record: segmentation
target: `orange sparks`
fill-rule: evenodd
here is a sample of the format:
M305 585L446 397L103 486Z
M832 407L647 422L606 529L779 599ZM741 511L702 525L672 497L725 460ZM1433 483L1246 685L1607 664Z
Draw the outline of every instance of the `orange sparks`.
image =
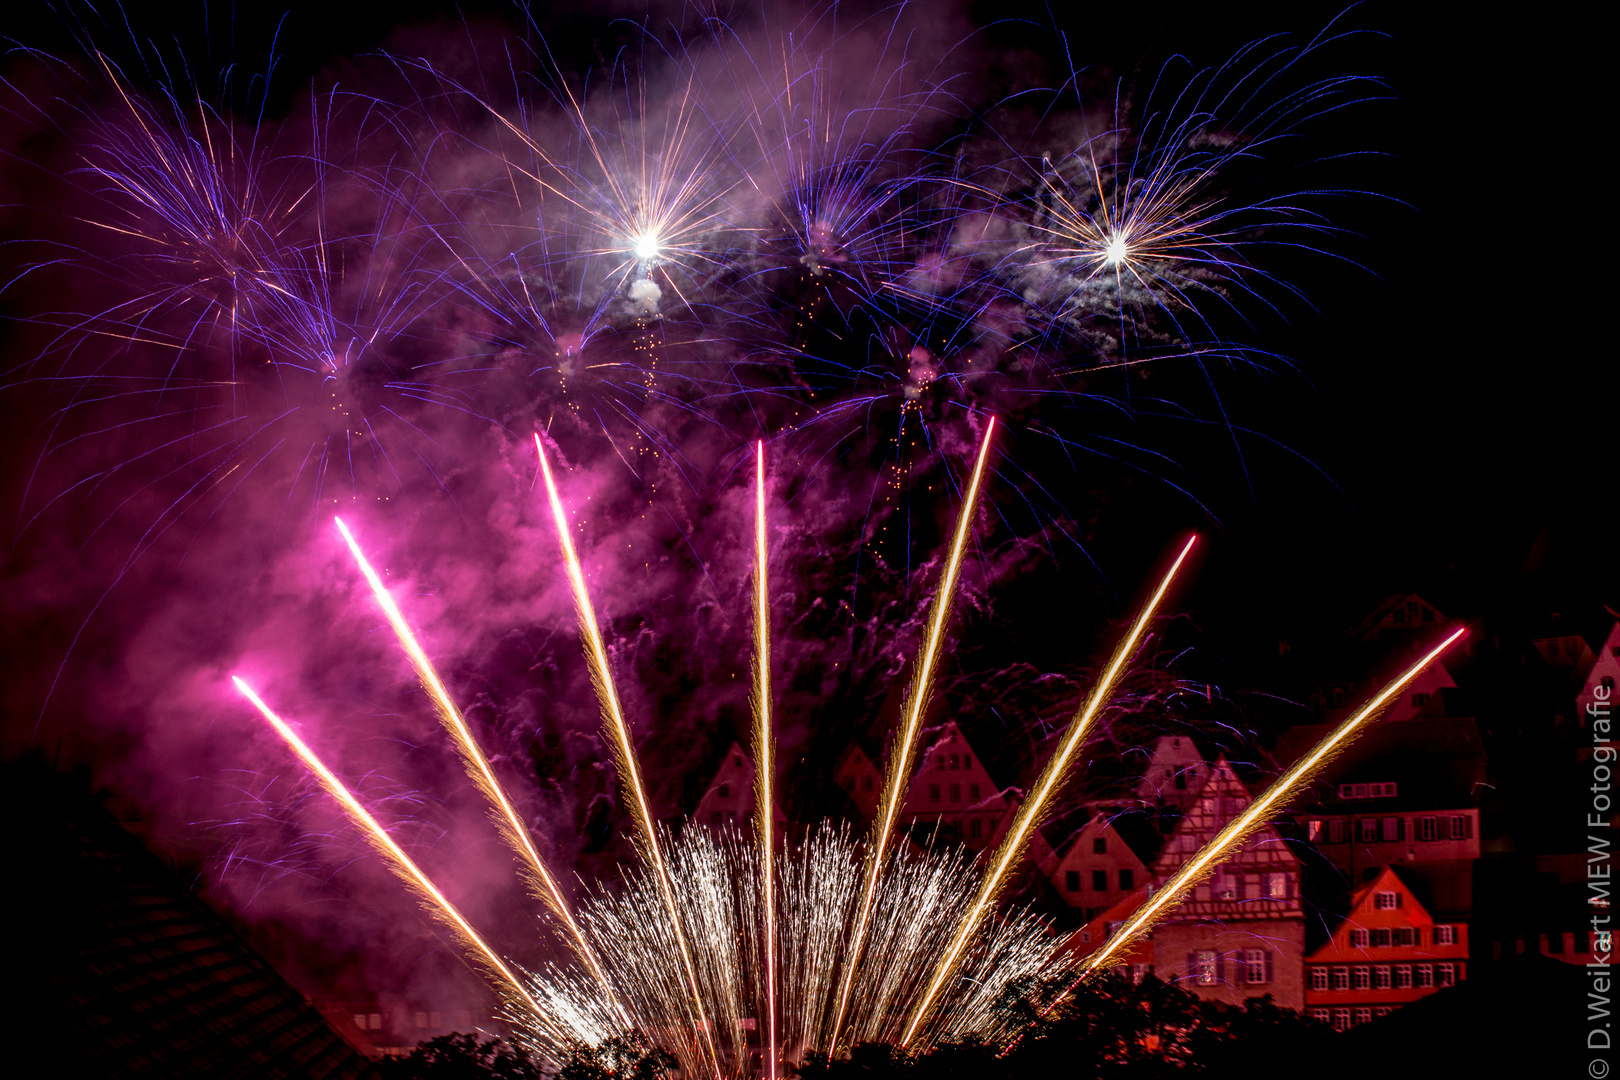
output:
M863 895L842 978L830 1047L836 1048L856 970L860 962L877 886L895 820L911 774L915 738L929 702L932 680L954 593L996 422L992 416L987 424L950 553L931 614L928 634L921 654L902 728L894 747L885 783L883 804L874 825Z
M389 863L394 872L428 901L435 911L476 955L541 1019L546 1015L518 978L337 777L333 774L289 725L277 715L243 679L232 675L232 680L243 695L252 703L362 829L367 838Z
M899 1045L906 1046L926 1018L935 998L955 970L956 964L1022 852L1024 844L1063 779L1073 755L1083 743L1095 719L1112 694L1121 673L1136 650L1153 617L1198 538L1190 537L1120 644L1102 676L1074 718L1056 753L1045 768L1030 797L1025 801L987 871L975 901L962 918L953 941L937 967L932 980L912 1016Z
M765 915L764 942L768 1041L766 1063L768 1080L775 1080L778 1038L775 996L775 940L773 823L774 797L772 788L773 770L770 707L770 650L767 563L768 557L764 447L761 439L756 446L756 508L755 647L756 681L754 692L756 720L755 744L756 776L755 816L762 849L763 906Z
M604 972L576 922L560 889L544 863L531 837L473 736L462 714L411 630L402 613L344 522L339 518L333 519L422 683L434 701L439 717L460 751L469 775L500 812L496 820L509 844L518 852L534 875L537 892L566 927L573 946L590 969L617 1012L618 1006Z
M693 1009L693 1021L703 1031L717 1080L721 1078L719 1059L708 1022L702 1016L701 996L689 947L640 776L633 741L619 701L608 660L579 561L572 541L569 523L537 431L534 438L539 463L557 529L566 568L575 599L581 634L594 686L614 744L622 784L628 801L635 807L643 839L656 874L684 966Z
M1299 790L1323 764L1347 745L1397 697L1407 685L1466 633L1466 628L1458 628L1382 690L1284 774L1161 887L1105 945L1086 960L1080 977L1082 981L1108 964L1109 960L1150 930L1157 918L1172 907L1221 860L1234 849L1290 796Z

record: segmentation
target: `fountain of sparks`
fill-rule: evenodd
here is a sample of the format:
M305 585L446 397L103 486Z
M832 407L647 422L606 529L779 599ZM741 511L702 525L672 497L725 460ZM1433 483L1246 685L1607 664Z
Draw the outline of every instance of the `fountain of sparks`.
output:
M338 528L431 698L467 769L534 891L554 915L579 965L519 973L491 947L299 736L239 677L235 684L309 768L500 995L517 1042L542 1059L558 1061L574 1046L637 1031L673 1055L685 1076L774 1077L808 1051L882 1042L917 1048L971 1036L1005 1044L1020 1037L1011 1012L997 1007L1010 987L1067 975L1079 982L1107 968L1379 716L1402 689L1464 634L1457 629L1346 720L1183 867L1105 946L1077 964L1049 925L1027 912L997 907L1002 891L1197 541L1189 537L1122 639L993 855L979 862L962 853L909 850L895 841L898 810L915 766L917 733L926 710L996 427L987 422L887 763L883 799L869 836L861 842L827 823L785 846L774 833L775 763L772 742L767 490L764 443L755 445L753 737L756 765L753 834L693 828L676 837L657 827L558 486L538 434L537 457L578 617L581 639L628 805L634 808L641 859L615 891L599 887L571 909L448 691L347 525Z

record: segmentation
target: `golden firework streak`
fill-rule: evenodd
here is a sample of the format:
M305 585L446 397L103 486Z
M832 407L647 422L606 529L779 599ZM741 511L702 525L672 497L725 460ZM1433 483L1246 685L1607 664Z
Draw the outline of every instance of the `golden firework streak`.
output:
M442 723L459 748L467 771L476 785L498 809L497 823L505 839L527 864L533 875L530 885L566 927L573 946L598 981L615 1011L623 1015L603 970L571 912L556 881L548 871L530 835L473 736L465 720L409 626L400 609L341 518L333 518L337 526L422 683L433 700Z
M756 446L756 499L755 652L756 675L754 697L756 719L755 742L755 772L756 776L755 817L762 850L762 881L763 891L766 1000L768 1037L767 1080L775 1080L777 1052L776 975L773 820L774 808L770 700L770 647L767 565L768 549L764 447L761 439Z
M1122 640L1105 671L1073 719L1067 733L1039 779L1030 797L1026 799L988 868L975 901L963 915L954 938L936 968L932 980L916 1008L899 1043L908 1044L928 1014L936 996L954 972L958 961L1005 883L1007 873L1016 864L1030 833L1034 830L1064 777L1071 759L1083 743L1097 715L1110 698L1124 668L1134 654L1153 617L1198 538L1190 537Z
M231 678L240 691L259 711L347 811L398 876L430 902L436 912L477 956L509 987L512 994L525 1002L538 1018L544 1018L544 1012L519 979L347 788L324 764L290 726L275 713L246 682L236 675Z
M928 635L920 657L901 732L893 748L885 783L883 804L875 823L869 850L865 886L844 969L829 1049L836 1049L856 970L861 960L872 907L894 822L910 778L915 738L929 701L932 679L973 518L983 473L996 423L992 416L987 424L950 553L931 614Z
M1137 911L1133 918L1101 948L1086 959L1077 984L1107 965L1110 960L1151 929L1153 924L1206 875L1213 865L1243 842L1254 829L1267 820L1267 815L1310 780L1313 774L1382 713L1403 689L1467 631L1459 627L1339 726L1273 784L1189 861Z
M720 1063L708 1020L704 1017L694 964L637 766L634 747L612 678L612 674L580 564L572 542L569 524L538 433L534 437L540 467L552 510L571 587L574 595L581 636L596 693L616 750L621 783L628 801L635 807L642 836L655 871L682 960L693 1010L693 1022L702 1030L717 1080L721 1080Z

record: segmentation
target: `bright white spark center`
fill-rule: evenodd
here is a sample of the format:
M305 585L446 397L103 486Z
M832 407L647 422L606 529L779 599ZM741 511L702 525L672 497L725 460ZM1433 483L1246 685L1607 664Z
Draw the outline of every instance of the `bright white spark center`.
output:
M1129 253L1127 244L1123 235L1115 235L1109 239L1104 249L1104 259L1105 265L1114 266L1119 266L1125 261Z
M656 234L652 232L647 232L631 238L631 250L635 257L642 261L651 261L658 257L661 247L659 240Z

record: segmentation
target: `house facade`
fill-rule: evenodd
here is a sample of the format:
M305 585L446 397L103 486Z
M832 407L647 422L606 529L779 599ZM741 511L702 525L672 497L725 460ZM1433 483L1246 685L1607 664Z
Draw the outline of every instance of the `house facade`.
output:
M1088 918L1095 917L1148 884L1149 869L1115 830L1107 814L1098 812L1083 826L1059 857L1041 868L1059 894L1070 907L1083 909Z
M1324 944L1305 959L1306 1009L1309 1015L1342 1030L1369 1021L1467 978L1468 924L1436 921L1394 869L1388 867L1353 895L1348 915Z
M1305 922L1300 900L1300 863L1270 823L1264 823L1163 919L1151 937L1157 974L1204 998L1236 1005L1267 993L1281 1006L1300 1010L1305 1004L1303 973ZM1253 801L1223 756L1217 759L1207 780L1168 839L1152 870L1156 884L1165 882Z

